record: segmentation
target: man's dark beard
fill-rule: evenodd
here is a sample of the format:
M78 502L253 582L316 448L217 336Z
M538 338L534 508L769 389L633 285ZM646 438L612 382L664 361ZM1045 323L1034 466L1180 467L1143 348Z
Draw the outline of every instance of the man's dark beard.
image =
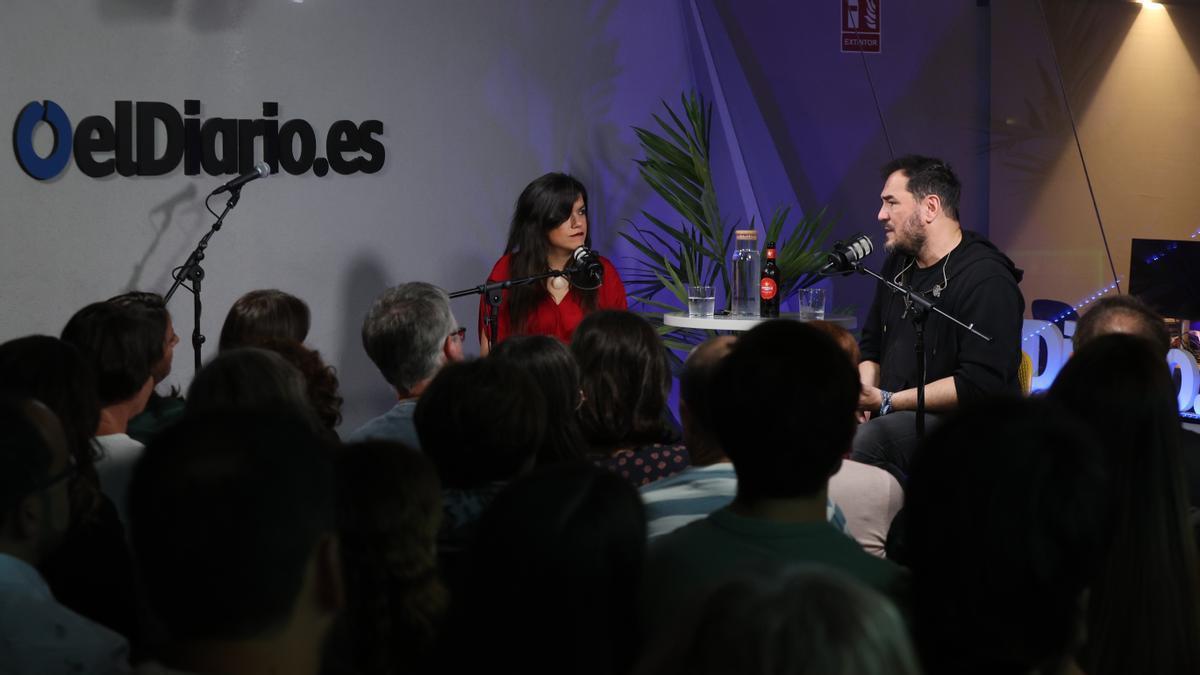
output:
M917 257L927 241L927 235L923 226L915 214L905 222L906 228L911 234L907 241L901 241L898 228L894 231L896 235L891 245L885 245L885 250L889 253L898 253L910 257Z

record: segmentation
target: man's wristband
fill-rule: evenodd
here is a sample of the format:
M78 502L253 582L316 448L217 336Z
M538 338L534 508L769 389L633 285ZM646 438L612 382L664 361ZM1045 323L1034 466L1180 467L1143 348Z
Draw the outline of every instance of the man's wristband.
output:
M892 410L892 400L893 392L884 390L880 390L881 398L882 402L878 412L878 416L883 416L889 414Z

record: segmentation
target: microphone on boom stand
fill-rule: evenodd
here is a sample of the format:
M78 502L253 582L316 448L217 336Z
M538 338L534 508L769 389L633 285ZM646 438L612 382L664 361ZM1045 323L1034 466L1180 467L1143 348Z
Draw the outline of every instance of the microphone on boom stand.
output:
M854 264L860 261L871 253L874 248L872 240L865 234L859 233L847 242L835 242L834 248L827 256L827 263L820 269L819 274L825 276L847 273L854 270Z

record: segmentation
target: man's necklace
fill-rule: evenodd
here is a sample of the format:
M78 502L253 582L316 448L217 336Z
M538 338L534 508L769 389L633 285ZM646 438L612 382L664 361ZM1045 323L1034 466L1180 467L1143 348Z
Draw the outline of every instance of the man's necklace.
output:
M941 295L948 286L948 268L953 249L946 256L943 262L943 278L941 283L937 284L926 290L936 299L940 299ZM902 285L902 279L906 273L916 262L915 255L902 270L894 277L893 281L898 285ZM912 301L907 295L903 297L905 308L901 318L907 318L908 313L912 308Z

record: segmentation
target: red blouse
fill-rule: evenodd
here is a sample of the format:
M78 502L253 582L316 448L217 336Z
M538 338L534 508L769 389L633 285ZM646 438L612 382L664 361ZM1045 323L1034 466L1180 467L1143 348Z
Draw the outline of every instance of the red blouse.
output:
M526 321L526 333L553 336L564 342L569 342L575 329L586 313L580 303L578 295L573 289L569 289L561 301L557 304L546 290ZM603 282L597 291L597 309L608 309L623 310L627 309L626 291L616 269L608 259L600 256L603 269ZM499 317L496 343L501 342L513 333L509 315L507 290L499 309ZM495 265L487 280L488 284L510 279L509 264L511 255L505 254ZM484 319L488 310L486 297L480 297L479 334L484 337L488 334Z

